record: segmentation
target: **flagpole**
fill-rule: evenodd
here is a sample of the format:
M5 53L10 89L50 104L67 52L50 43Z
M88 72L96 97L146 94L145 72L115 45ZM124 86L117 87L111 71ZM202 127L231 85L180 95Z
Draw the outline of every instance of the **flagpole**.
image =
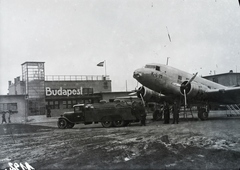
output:
M105 72L105 78L106 76L106 60L104 60Z

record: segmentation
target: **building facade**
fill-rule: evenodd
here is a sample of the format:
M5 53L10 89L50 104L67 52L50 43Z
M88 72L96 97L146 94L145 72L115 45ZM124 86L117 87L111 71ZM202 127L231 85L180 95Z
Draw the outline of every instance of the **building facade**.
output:
M234 73L231 69L230 72L221 74L218 74L206 76L202 77L204 78L217 83L221 84L225 86L239 86L240 84L240 73Z
M0 95L0 115L1 113L5 113L10 110L15 116L12 117L12 122L22 122L26 120L27 107L26 96L27 95Z
M54 115L58 115L64 111L72 110L73 106L74 105L78 103L96 103L102 100L101 95L96 94L98 93L107 92L111 92L111 81L108 76L77 76L73 75L75 76L46 76L45 87L45 96L46 106L50 106L52 114Z

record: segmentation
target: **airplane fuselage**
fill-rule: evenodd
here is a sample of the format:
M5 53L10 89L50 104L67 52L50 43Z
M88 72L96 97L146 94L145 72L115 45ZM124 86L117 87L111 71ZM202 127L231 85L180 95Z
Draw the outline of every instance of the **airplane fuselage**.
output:
M178 96L182 95L179 89L180 89L181 84L185 82L190 80L193 76L193 75L184 71L174 68L173 67L161 64L151 63L153 64L148 64L143 68L138 69L134 71L134 73L133 77L144 86L152 90L165 95L170 96ZM208 80L197 76L193 81L192 83L196 85L200 92L201 91L207 91L211 89L226 89L227 87L214 82Z

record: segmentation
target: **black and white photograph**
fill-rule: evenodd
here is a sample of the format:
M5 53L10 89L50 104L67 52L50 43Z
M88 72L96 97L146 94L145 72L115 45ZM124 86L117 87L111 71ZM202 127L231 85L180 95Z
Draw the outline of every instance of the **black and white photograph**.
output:
M231 169L240 170L240 164L240 0L234 0L0 0L0 170L117 170L194 169L219 170Z

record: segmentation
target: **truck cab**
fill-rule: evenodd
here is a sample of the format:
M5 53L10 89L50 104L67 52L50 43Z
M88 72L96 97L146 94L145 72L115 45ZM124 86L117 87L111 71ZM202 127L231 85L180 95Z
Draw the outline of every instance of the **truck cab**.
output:
M60 117L58 121L58 127L62 129L67 128L71 128L76 124L83 122L84 120L85 104L78 104L73 106L73 111L68 112L64 112Z

